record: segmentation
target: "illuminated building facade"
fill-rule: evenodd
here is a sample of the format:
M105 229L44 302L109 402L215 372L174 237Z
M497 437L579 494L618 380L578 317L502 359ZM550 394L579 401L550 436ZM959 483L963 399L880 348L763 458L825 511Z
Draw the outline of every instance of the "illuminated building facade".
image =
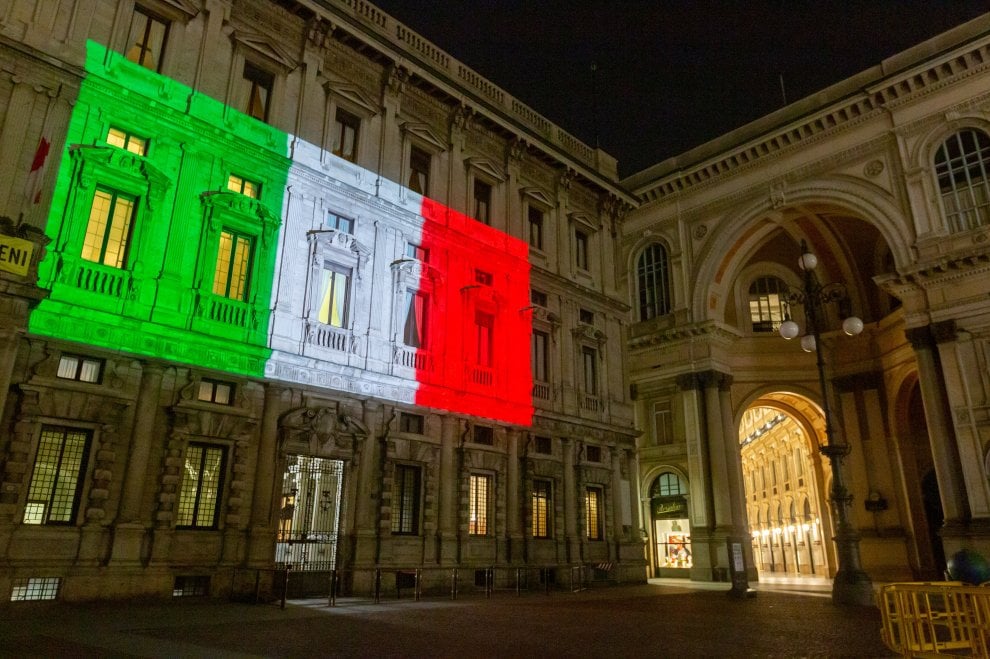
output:
M0 14L4 160L3 241L10 265L3 268L3 434L0 446L0 586L5 600L213 593L238 595L272 587L271 568L286 566L301 574L340 569L348 586L366 587L377 569L423 571L424 587L445 587L455 566L466 583L493 566L497 582L527 567L531 578L566 580L575 567L620 580L644 579L632 405L623 381L621 328L628 309L609 256L620 211L634 201L616 182L616 161L578 141L367 3L108 1L13 4Z

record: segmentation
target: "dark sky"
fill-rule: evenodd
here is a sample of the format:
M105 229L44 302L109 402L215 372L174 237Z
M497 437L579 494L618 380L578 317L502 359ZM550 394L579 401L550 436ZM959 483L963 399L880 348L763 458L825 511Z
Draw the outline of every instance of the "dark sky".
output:
M620 174L626 176L686 150L782 107L781 75L787 100L791 103L863 70L900 51L990 10L990 0L751 0L747 1L669 0L450 0L432 3L421 0L371 0L376 5L586 143L597 144L619 159Z

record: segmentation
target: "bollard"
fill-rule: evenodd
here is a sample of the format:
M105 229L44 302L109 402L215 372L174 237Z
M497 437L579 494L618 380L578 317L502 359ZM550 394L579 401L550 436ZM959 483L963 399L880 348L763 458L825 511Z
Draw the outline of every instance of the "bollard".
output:
M291 566L286 566L284 571L283 582L282 595L280 605L280 609L284 610L286 605L287 593L289 582L289 571Z
M330 587L328 599L328 607L334 607L336 603L337 575L337 569L331 569L330 574Z
M376 567L374 573L374 584L373 588L374 592L374 604L380 604L381 586L381 568Z
M416 568L414 578L414 601L421 601L421 575L422 571L421 568Z
M458 572L457 568L453 568L451 578L451 599L456 601L457 591Z

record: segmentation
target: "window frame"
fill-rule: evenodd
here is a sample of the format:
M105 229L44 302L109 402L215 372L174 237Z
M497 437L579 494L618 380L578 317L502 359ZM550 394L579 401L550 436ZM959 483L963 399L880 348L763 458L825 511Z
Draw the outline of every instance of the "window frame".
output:
M488 181L477 176L474 176L472 186L472 208L473 212L472 217L476 220L488 226L492 226L492 208L495 186ZM479 185L483 193L484 199L479 198Z
M491 521L494 487L494 476L490 473L473 472L469 474L468 489L468 536L481 537L491 536L493 532ZM479 494L483 495L483 500L479 500Z
M92 448L94 432L91 428L42 423L39 428L24 505L21 515L21 524L33 526L71 526L77 523L87 478L89 455ZM39 471L39 466L46 440L46 432L50 435L60 434L53 479L48 483L44 482L45 477L53 474ZM63 474L63 465L66 457L68 434L80 435L82 446L76 449L78 460L73 469ZM54 500L60 493L60 482L66 479L70 480L71 496L67 511L63 505L59 510L64 518L52 521L52 514L55 509ZM44 506L40 516L40 521L28 521L29 510L30 506L40 504ZM39 489L47 489L44 500L39 499L35 490L36 484Z
M407 186L411 191L429 198L431 184L434 153L416 143L410 143L407 161L408 172L406 179ZM422 179L414 187L413 182L415 174L421 175Z
M250 295L252 280L252 270L254 266L256 235L237 230L225 225L221 229L217 241L214 266L214 275L210 290L212 295L239 302L247 302ZM231 236L231 250L229 256L229 262L225 273L221 272L221 252L225 235ZM234 278L235 270L239 263L243 264L240 287L237 295L232 295L232 283ZM243 261L238 260L238 247L242 244L241 240L247 243L247 255ZM225 277L223 284L224 291L220 293L217 289L219 282L218 278L221 274Z
M393 484L391 531L392 535L415 536L419 535L421 526L420 520L422 507L422 466L404 463L396 463L394 467ZM404 476L412 476L412 483L407 483Z
M585 536L588 541L597 542L605 540L604 497L604 488L597 485L586 485L585 490Z
M581 227L576 227L573 229L574 251L574 263L577 270L587 273L590 273L590 235L588 231Z
M755 334L777 333L782 322L790 316L790 308L785 296L788 287L787 283L777 276L772 274L764 274L753 279L747 290L747 308L750 319L750 329ZM753 316L754 302L756 306L757 316ZM776 304L772 299L776 297Z
M272 101L275 89L276 73L250 58L244 58L240 81L245 93L239 106L243 114L268 124L271 117ZM260 117L254 112L253 107L255 103L254 95L257 90L261 90L265 92L264 98L259 101L263 104Z
M182 474L176 499L175 526L176 530L216 530L220 528L222 520L222 513L229 458L229 447L223 444L201 441L189 441L183 453ZM218 469L218 475L215 481L215 492L212 502L212 516L209 524L200 523L199 517L202 509L200 504L204 489L203 480L204 465L208 458L210 449L219 452L220 459ZM189 524L180 523L180 517L183 513L183 501L186 494L185 484L189 475L187 468L191 449L198 449L203 451L199 461L199 470L196 477L194 500L191 507L192 517Z
M580 350L582 365L582 380L583 390L586 395L597 396L599 389L599 371L597 362L598 358L599 350L593 346L581 345Z
M59 359L59 363L56 372L56 378L61 379L91 384L102 384L102 380L105 367L105 360L101 358L96 358L74 353L62 353ZM87 363L96 365L97 369L97 374L95 379L84 379L83 374ZM76 360L72 377L61 375L63 364L67 364L69 360Z
M154 72L161 73L163 63L168 42L168 38L172 22L160 15L147 9L139 4L135 4L128 28L126 49L123 54L127 60ZM163 26L163 31L156 64L153 68L143 62L144 56L152 50L147 46L152 26L156 22ZM146 21L141 42L132 43L135 25L135 19L138 14L144 16ZM133 47L138 47L140 55L137 60L130 57Z
M531 506L531 516L532 520L531 529L532 537L536 539L548 539L553 537L553 479L534 477L532 481Z
M146 156L150 139L141 137L129 131L114 125L110 125L107 129L107 133L104 141L110 146L121 149L142 157ZM114 133L118 133L122 136L120 140L123 144L118 144L110 140ZM135 150L131 148L132 144L141 146L139 150Z
M331 153L351 163L356 163L359 156L359 142L361 134L361 127L362 119L359 115L336 104L333 118ZM344 139L347 129L351 129L353 134L351 138L352 144L350 155L346 154L343 149Z
M83 235L82 251L80 255L83 260L119 270L127 270L133 238L135 220L138 213L139 198L111 187L102 185L96 185L90 207L90 212ZM109 195L106 216L102 218L103 226L102 233L97 240L100 244L98 259L92 259L84 255L91 232L89 227L93 222L93 215L97 201L97 195L102 194ZM130 210L126 219L119 243L117 263L106 263L108 245L114 230L115 215L117 204L120 199L130 202Z
M350 329L351 299L354 276L354 269L330 260L324 260L323 267L319 270L320 280L317 284L317 290L315 314L318 323L343 330ZM340 324L333 323L333 310L338 306L334 303L342 296L343 308L340 317ZM344 278L344 290L340 296L336 295L338 283L338 275Z
M932 168L936 192L938 196L943 218L950 232L963 232L990 225L990 158L990 133L978 127L966 126L945 137L935 148L932 158ZM975 148L969 151L963 139L971 134ZM954 201L954 209L950 209L946 200L951 197ZM972 173L976 169L980 178L973 179ZM961 197L966 197L967 205L960 204ZM953 145L959 150L954 154L950 151ZM965 180L963 185L958 185L960 177Z
M212 378L204 377L200 379L197 389L197 400L201 402L205 402L219 405L230 406L234 404L236 389L236 384L232 382ZM227 387L228 389L226 402L217 399L217 394L220 387ZM203 386L208 384L210 393L209 397L204 398L203 393Z
M636 271L637 316L640 323L670 314L672 310L672 294L670 280L670 260L669 251L663 243L655 241L646 245L640 250L636 259Z

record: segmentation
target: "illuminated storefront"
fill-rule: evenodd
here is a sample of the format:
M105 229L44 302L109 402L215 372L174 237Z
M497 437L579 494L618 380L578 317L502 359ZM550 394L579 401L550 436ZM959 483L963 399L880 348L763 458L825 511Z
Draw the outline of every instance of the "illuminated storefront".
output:
M650 490L650 506L653 529L654 549L654 564L657 576L662 577L667 576L688 577L688 569L693 566L692 558L690 528L688 516L687 484L674 472L664 472L656 478Z

